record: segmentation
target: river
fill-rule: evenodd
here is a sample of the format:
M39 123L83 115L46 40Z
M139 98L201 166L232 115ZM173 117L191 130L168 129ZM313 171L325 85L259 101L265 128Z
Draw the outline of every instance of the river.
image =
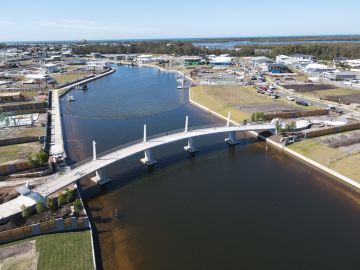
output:
M97 229L103 269L138 269L142 270L181 269L358 269L360 265L358 251L360 220L360 203L358 195L317 170L313 169L246 134L238 134L241 143L233 148L224 143L225 134L199 138L194 141L201 151L191 156L183 150L184 142L167 145L154 150L153 155L160 162L150 169L140 163L141 154L107 167L104 171L113 180L104 187L90 187L86 182L82 185L86 192L91 195L87 203ZM151 68L118 66L114 74L90 83L88 91L72 90L77 102L68 103L64 98L61 102L66 149L72 161L78 161L91 155L91 141L96 140L99 152L142 137L143 125L147 123L149 135L184 127L185 115L189 116L191 126L220 123L221 121L189 104L187 90L177 90L176 85L176 74Z

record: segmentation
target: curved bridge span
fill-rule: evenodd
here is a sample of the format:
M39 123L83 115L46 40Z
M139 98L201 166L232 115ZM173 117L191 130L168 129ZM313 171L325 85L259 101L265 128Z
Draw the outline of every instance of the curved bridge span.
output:
M144 125L144 139L117 147L98 155L96 153L96 143L93 141L93 157L75 164L72 169L60 177L38 187L34 191L45 197L48 196L73 183L85 176L95 172L96 176L91 179L99 184L102 184L110 180L104 174L101 169L115 162L139 153L144 152L144 157L140 161L149 166L158 162L151 156L151 149L160 146L183 140L187 140L187 145L183 148L189 152L197 152L192 138L208 135L223 133L228 133L228 138L224 140L229 144L237 144L235 132L255 131L259 132L268 131L275 133L275 123L257 124L251 124L235 126L230 126L230 120L228 116L227 126L216 126L200 127L188 129L188 117L186 117L185 129L178 131L174 131L159 135L155 135L147 139L146 130L146 125Z

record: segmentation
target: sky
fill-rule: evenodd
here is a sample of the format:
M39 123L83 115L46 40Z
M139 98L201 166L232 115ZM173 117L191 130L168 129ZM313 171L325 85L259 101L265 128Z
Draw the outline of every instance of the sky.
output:
M166 0L60 0L56 1L42 0L0 0L0 42L5 41L71 40L141 39L162 38L190 38L225 37L282 36L317 35L350 34L360 34L360 0L302 0L298 1L284 0L216 0L184 0L180 1Z

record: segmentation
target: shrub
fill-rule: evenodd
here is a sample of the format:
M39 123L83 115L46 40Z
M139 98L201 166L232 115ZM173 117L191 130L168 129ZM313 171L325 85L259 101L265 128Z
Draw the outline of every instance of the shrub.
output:
M83 206L81 201L79 198L75 200L73 204L74 208L76 214L79 214L83 208Z
M26 219L30 217L32 213L31 208L29 207L24 206L26 205L22 205L21 208L22 212L21 213L22 217Z
M69 203L73 201L75 197L75 190L69 190L65 193L64 194L66 203Z
M37 202L36 205L36 209L37 213L43 213L46 209L43 203L44 202Z
M63 193L59 195L57 202L59 208L65 204L66 204L66 197L64 193Z
M47 209L48 207L51 211L55 211L57 210L57 206L55 202L54 198L51 198L51 197L47 199Z

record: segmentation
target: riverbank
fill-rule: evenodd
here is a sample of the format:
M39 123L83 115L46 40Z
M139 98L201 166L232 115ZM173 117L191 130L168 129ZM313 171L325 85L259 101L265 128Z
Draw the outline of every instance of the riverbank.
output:
M293 150L286 146L276 142L270 138L266 138L260 134L256 132L250 132L251 134L264 140L273 146L280 150L302 161L307 164L312 166L332 176L341 181L347 185L358 190L360 189L360 183L357 181L339 173L301 154ZM227 118L226 116L199 103L192 98L191 91L191 87L189 90L189 100L191 104L222 119L226 120ZM239 123L231 119L231 123L239 125Z

